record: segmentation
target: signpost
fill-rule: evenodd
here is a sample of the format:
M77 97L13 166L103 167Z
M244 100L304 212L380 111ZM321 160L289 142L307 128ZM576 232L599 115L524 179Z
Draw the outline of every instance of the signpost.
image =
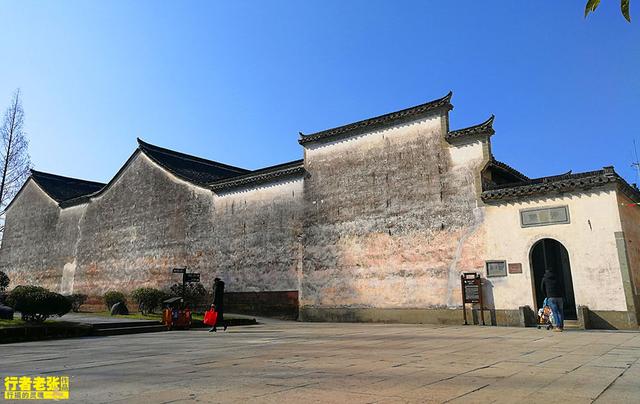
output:
M479 304L482 322L482 325L485 325L483 309L482 282L479 274L474 272L466 272L461 275L461 283L463 302L463 308L464 324L468 326L466 310L466 304Z
M174 268L172 269L172 273L177 274L182 274L182 291L183 299L186 289L186 283L195 283L200 282L200 273L188 273L186 272L187 268L185 267L183 268Z

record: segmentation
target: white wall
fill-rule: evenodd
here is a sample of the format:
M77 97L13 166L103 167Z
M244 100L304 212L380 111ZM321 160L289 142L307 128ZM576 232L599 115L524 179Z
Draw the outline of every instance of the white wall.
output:
M535 307L535 299L533 294L529 253L532 247L539 239L552 238L562 243L568 251L569 255L576 305L586 305L592 310L607 310L626 311L625 297L623 289L614 233L621 230L615 190L611 189L588 193L579 193L556 197L533 197L527 200L500 204L492 203L485 206L486 248L486 260L505 260L509 263L522 263L522 274L509 274L505 277L493 277L488 279L493 285L493 298L496 309L515 309L526 304ZM568 205L570 214L570 223L545 226L522 228L520 224L520 209Z

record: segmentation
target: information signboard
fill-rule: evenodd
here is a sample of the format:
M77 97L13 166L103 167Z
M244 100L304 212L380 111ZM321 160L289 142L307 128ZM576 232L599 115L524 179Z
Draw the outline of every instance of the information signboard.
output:
M463 310L464 324L467 325L467 321L466 304L479 304L482 323L485 326L483 307L482 284L480 274L473 272L466 272L461 275L461 283L463 303Z

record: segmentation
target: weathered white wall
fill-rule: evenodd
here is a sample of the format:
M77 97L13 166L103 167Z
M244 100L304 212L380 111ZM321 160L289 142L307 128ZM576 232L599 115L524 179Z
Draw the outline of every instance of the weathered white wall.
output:
M484 153L485 150L484 143L489 141L484 138L480 139L477 138L472 140L463 142L458 141L451 145L449 151L454 169L464 169L474 173L472 175L477 175L477 169L479 165L488 160L489 156Z
M541 239L546 238L554 239L562 243L568 251L571 269L576 305L586 305L592 310L609 310L626 311L625 297L623 289L614 233L621 230L615 189L575 194L558 197L533 197L527 200L509 203L489 204L485 206L486 250L486 260L505 260L509 263L522 263L523 274L509 274L505 277L493 277L488 279L492 286L493 301L496 309L516 309L522 305L536 306L532 286L532 275L529 256L532 246ZM570 223L526 228L521 228L519 211L526 208L559 206L568 205L570 214Z
M79 228L78 224L87 205L83 205L62 211L55 202L32 180L28 181L7 211L2 247L0 251L0 269L9 275L11 281L10 288L20 285L39 285L59 292L63 273L63 267L68 263L74 262L75 250L77 245ZM67 280L70 272L75 267L67 266ZM73 286L67 282L66 288Z
M206 271L225 280L228 291L244 292L251 291L287 291L299 289L299 283L301 254L303 181L301 177L296 177L224 192L218 192L213 199L213 214L210 226L211 237L207 242L212 255ZM203 243L203 240L193 242Z
M477 143L450 153L452 146L445 142L446 114L436 111L428 117L336 141L305 145L305 168L308 174L305 179L304 254L300 300L302 308L435 308L461 306L459 277L461 271L482 267L482 239L478 224L482 219L477 208L477 181L481 157Z

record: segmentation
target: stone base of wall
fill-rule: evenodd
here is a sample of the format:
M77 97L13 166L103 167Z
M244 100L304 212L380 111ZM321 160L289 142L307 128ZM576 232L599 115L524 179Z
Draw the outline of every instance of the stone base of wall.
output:
M326 308L300 307L300 321L323 322L372 322L418 324L464 325L463 309L392 309L370 308ZM485 325L514 326L522 326L520 310L501 310L485 309L484 314ZM482 324L480 310L467 309L467 320L469 324Z
M298 291L274 291L264 292L226 292L224 296L225 298L225 312L231 313L252 315L292 320L298 320Z
M638 330L638 324L636 318L635 313L619 311L596 311L588 310L588 317L587 328L596 329L607 329L614 330L612 329L629 330Z
M370 322L393 323L460 325L464 324L462 309L391 309L369 308L328 308L300 307L300 320L314 322ZM639 329L633 313L612 311L588 311L588 317L587 328L598 329ZM535 326L535 314L529 309L522 308L518 310L500 310L488 309L484 310L485 325L508 326ZM482 324L480 311L467 309L467 320L469 324Z

